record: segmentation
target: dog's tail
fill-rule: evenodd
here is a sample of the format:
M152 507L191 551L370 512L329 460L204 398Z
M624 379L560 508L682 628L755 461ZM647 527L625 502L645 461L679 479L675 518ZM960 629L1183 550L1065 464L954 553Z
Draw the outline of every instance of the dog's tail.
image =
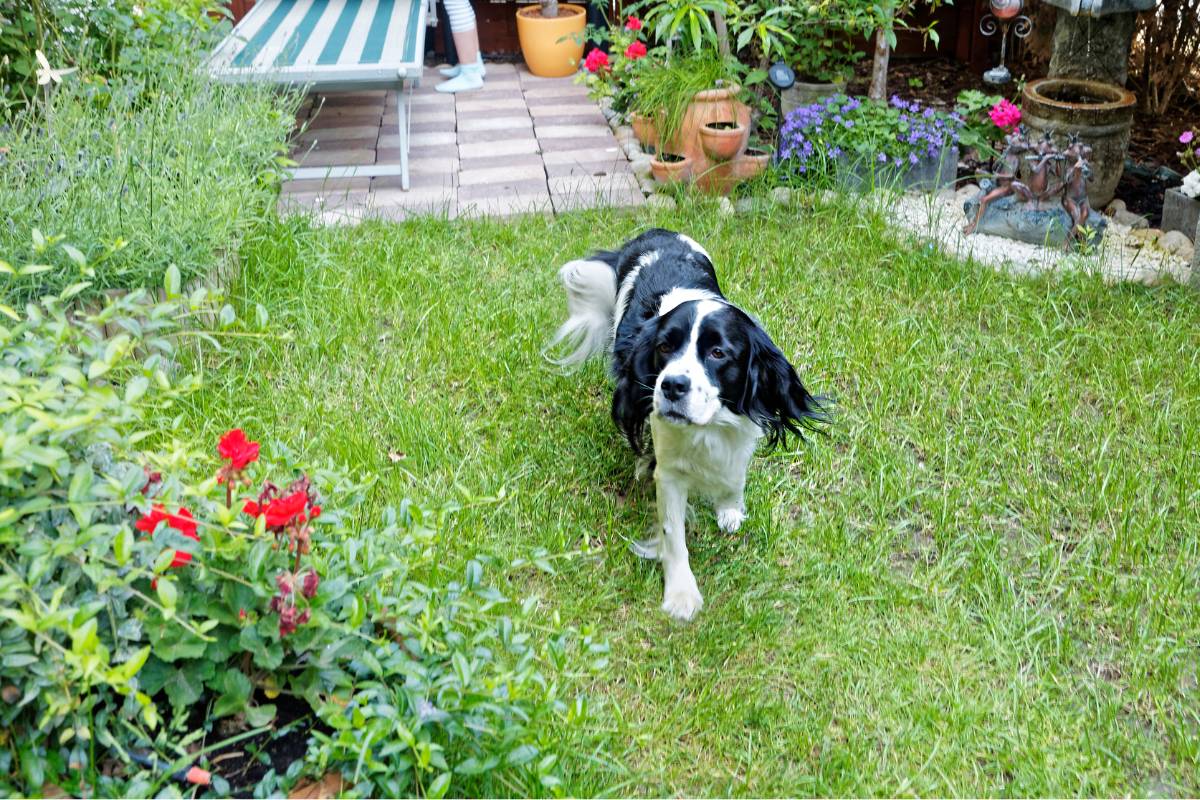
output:
M567 293L568 319L559 328L545 350L546 357L554 363L569 370L577 368L589 358L604 351L610 343L617 295L616 266L616 253L601 252L588 259L581 259L566 263L559 269L559 277Z

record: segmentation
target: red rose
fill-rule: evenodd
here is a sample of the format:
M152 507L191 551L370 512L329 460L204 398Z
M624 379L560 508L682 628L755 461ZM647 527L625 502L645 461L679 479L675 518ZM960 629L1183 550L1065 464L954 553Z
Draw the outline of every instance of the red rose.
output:
M647 52L645 45L639 41L633 41L626 49L624 53L625 57L631 60L635 60L645 56Z
M305 511L308 500L307 494L301 490L285 497L271 500L265 510L267 528L283 528L294 522L304 523L305 519Z
M189 511L185 508L180 508L176 514L169 514L162 505L154 505L149 513L135 523L135 528L144 533L151 534L161 522L166 522L167 526L176 530L186 537L198 541L197 524ZM192 554L177 550L169 567L175 568L183 566L192 561Z
M258 459L260 446L258 442L248 441L242 429L232 429L219 439L218 452L221 457L231 462L229 466L234 470L240 470Z
M633 15L630 15L625 25L625 29L631 31L638 31L642 29L643 25L642 21Z
M592 73L608 68L610 64L608 55L600 49L593 49L588 55L584 61L584 65L587 70Z

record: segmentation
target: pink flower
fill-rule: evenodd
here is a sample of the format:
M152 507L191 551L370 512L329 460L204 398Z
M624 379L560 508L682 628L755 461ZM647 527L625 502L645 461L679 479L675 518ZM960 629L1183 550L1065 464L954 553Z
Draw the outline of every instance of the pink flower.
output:
M590 73L595 73L610 66L609 58L607 54L601 50L597 49L593 49L588 55L583 63L585 67Z
M1195 137L1194 132L1189 130L1182 133L1179 137L1179 142L1186 145L1192 142Z
M628 46L624 52L625 57L631 60L635 60L645 56L647 52L647 50L644 44L638 41L634 41Z
M989 117L996 126L1006 131L1011 131L1020 123L1022 116L1020 109L1008 100L1002 100L989 111Z
M638 31L642 29L643 25L642 21L633 15L630 15L625 25L625 29L631 31Z

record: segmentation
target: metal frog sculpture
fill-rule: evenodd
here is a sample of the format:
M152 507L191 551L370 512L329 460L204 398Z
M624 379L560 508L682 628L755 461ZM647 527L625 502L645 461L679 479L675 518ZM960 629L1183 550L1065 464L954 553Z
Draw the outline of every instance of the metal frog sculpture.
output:
M1097 244L1108 222L1089 206L1086 187L1092 175L1089 163L1093 149L1072 134L1065 148L1059 148L1047 133L1039 142L1030 142L1022 128L1007 134L997 173L981 182L980 191L963 205L969 221L963 233L969 235L977 231L1036 244L1070 247L1083 243Z

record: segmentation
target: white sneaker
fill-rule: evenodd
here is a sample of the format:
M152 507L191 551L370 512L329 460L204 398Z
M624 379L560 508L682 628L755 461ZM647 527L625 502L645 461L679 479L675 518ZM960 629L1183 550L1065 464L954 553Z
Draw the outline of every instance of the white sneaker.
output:
M442 75L448 78L458 77L461 73L463 66L460 62L460 64L450 67L439 68L438 72ZM481 55L477 55L476 63L482 70L484 75L486 75L486 69Z
M461 65L463 66L458 76L439 84L435 87L436 91L444 93L453 93L476 90L482 88L484 81L484 69L481 64Z

